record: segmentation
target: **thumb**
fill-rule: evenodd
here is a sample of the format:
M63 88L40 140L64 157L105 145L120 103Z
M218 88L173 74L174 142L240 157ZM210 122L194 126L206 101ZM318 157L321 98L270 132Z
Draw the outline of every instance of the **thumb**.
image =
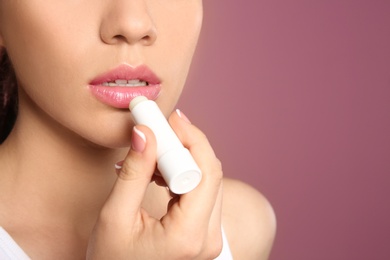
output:
M156 166L156 143L155 138L151 130L145 126L138 126L133 128L131 149L125 159L117 169L118 177L116 182L102 210L115 220L115 222L121 226L121 224L130 225L137 221L137 217L140 217L140 207L145 194L146 189L150 182Z

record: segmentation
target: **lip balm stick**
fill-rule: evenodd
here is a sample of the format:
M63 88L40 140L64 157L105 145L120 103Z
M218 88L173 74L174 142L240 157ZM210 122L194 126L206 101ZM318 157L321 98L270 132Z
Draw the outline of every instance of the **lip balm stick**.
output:
M155 102L143 96L138 96L130 102L129 108L136 124L140 124L148 126L154 132L157 142L157 166L160 172L171 191L176 194L183 194L192 190L200 183L201 177L201 171L189 151L189 150L184 147L178 138Z

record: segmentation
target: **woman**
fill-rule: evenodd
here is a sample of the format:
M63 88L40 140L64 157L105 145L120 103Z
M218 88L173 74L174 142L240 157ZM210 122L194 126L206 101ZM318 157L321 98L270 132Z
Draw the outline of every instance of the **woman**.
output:
M221 166L206 138L180 111L171 113L182 91L201 27L202 13L202 0L172 0L48 1L32 0L26 1L0 0L0 45L2 49L3 118L6 122L1 130L5 140L0 147L0 225L6 241L33 259L175 259L210 259L230 254L236 259L267 259L275 232L274 213L265 198L252 188L240 182L223 179ZM198 188L180 197L169 193L160 177L155 174L156 156L156 140L150 129L141 125L135 126L127 107L132 97L143 95L156 101L182 142L190 151L202 170L203 178ZM17 98L17 118L10 134L5 130L15 112Z

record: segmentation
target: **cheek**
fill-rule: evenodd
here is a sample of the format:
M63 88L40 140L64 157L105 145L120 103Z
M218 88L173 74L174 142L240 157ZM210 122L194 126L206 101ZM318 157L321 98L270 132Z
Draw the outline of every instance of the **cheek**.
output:
M78 59L81 47L74 48L77 44L77 39L79 38L78 31L74 29L73 23L69 23L69 17L66 18L65 12L58 12L58 8L52 7L48 4L41 8L34 6L34 0L30 3L26 2L21 3L22 7L17 7L9 9L5 19L11 26L7 26L4 33L7 40L6 47L18 75L23 76L22 81L29 82L44 78L48 80L56 78L60 81L70 78L66 75L61 78L62 72L81 61Z
M15 2L13 6L8 6L4 19L10 24L2 28L6 41L6 48L15 69L19 84L27 94L33 100L50 114L53 109L53 104L67 109L73 106L72 101L76 102L87 95L86 91L79 91L83 87L83 76L85 65L85 60L81 54L85 54L85 47L89 42L82 39L82 34L91 35L85 31L88 20L83 23L77 20L80 14L73 12L59 11L61 6L57 2L44 4L40 7L36 0L32 0L19 3ZM75 28L74 23L81 24Z
M55 120L61 125L86 138L98 143L99 137L103 140L112 140L113 145L121 145L129 139L121 136L117 129L128 130L122 126L126 123L113 124L108 120L97 120L91 116L91 105L94 101L87 90L85 72L86 65L88 61L85 57L85 46L92 42L82 39L82 35L91 36L91 32L85 31L88 26L84 23L82 27L78 26L77 30L70 28L71 24L64 24L61 14L53 15L49 9L41 10L32 9L26 3L26 7L17 8L19 13L15 14L15 9L10 7L5 18L10 25L2 28L7 50L16 72L19 85L23 90L20 94L20 107L29 109L53 126ZM105 132L92 133L91 129L108 129L117 133L117 141Z
M196 1L182 1L181 5L173 7L167 8L155 14L156 24L157 30L159 34L160 41L166 44L163 49L170 50L169 52L165 52L167 56L171 54L172 58L167 60L182 60L186 63L190 62L197 43L202 23L202 6L200 1L194 0Z
M153 55L159 57L159 67L164 75L170 75L166 82L171 86L175 86L174 89L169 89L172 94L171 100L177 100L185 83L192 59L198 40L202 24L202 2L197 0L193 1L171 1L178 5L165 5L161 8L153 10L153 16L158 34L158 39L156 43L159 53ZM172 104L166 104L169 112L175 102Z

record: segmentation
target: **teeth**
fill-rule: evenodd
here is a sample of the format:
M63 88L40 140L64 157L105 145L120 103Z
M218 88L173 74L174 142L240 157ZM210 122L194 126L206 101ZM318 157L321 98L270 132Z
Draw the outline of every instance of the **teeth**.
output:
M119 85L126 85L127 84L127 80L115 80L115 83Z
M102 86L109 86L116 87L114 86L129 87L133 87L146 86L149 84L145 81L144 81L137 79L127 80L120 79L110 82L106 82L102 83Z

